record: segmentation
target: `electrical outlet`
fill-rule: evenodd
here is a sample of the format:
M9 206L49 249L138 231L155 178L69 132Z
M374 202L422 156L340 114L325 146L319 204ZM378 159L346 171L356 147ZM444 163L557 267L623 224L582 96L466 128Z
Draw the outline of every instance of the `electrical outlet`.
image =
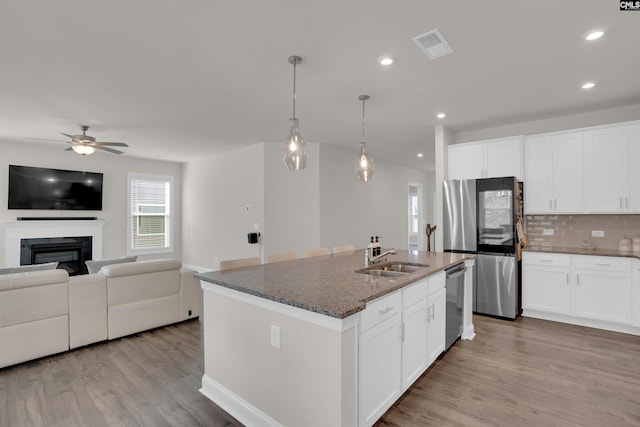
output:
M277 349L280 349L281 341L280 332L280 328L279 326L271 325L271 331L270 335L271 341L271 346Z
M605 236L605 232L602 230L592 230L591 235L593 237L603 237Z
M554 235L554 229L543 229L543 231L542 235L546 236L550 236Z

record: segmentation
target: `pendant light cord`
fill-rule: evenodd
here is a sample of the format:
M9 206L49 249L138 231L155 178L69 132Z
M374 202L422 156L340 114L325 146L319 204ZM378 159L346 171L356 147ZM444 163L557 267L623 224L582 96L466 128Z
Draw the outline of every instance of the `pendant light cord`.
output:
M362 140L364 143L365 139L365 103L366 99L362 99Z
M293 118L295 118L295 110L296 92L296 70L297 60L294 60L293 63Z

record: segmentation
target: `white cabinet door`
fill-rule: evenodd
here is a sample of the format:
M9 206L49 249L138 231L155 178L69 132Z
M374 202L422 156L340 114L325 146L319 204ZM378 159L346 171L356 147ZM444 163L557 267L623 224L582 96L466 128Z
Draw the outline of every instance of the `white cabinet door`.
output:
M427 366L431 365L445 349L446 329L446 290L442 288L428 296L428 303L427 315L428 321L427 344Z
M594 213L615 213L624 211L625 195L626 168L623 168L624 162L622 131L620 127L611 127L587 132L585 136L585 181L586 211Z
M525 260L523 268L523 280L522 289L523 295L522 304L525 311L528 309L554 313L571 315L571 307L570 268L535 265L528 265Z
M623 137L626 149L625 158L627 174L627 179L625 183L626 192L625 209L627 213L640 213L640 124L632 126L628 126L623 129Z
M580 213L584 211L583 179L583 137L582 133L571 133L552 137L553 169L553 186L554 200L553 205L555 213Z
M359 426L370 426L382 416L401 394L401 348L400 335L401 315L398 313L359 335Z
M402 392L406 391L413 383L427 368L427 307L426 298L414 305L402 311Z
M633 265L632 280L632 322L633 326L640 327L640 260L635 260Z
M631 324L631 278L629 273L580 269L576 269L576 283L574 299L574 315L585 318L627 324Z
M489 178L494 177L503 177L514 176L520 179L523 179L522 168L522 137L515 137L500 140L493 142L487 142L485 145L485 177Z
M553 185L551 136L535 136L533 137L527 137L524 143L525 177L524 183L525 195L525 202L524 206L527 213L548 213L552 211L553 207Z
M453 145L448 147L448 179L475 179L483 177L484 163L484 158L483 145L474 143L470 144L461 144Z

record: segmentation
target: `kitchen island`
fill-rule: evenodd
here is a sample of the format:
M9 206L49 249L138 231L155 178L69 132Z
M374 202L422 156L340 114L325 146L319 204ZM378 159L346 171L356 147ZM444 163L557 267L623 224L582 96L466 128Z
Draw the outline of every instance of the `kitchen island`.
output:
M431 335L438 337L444 334L444 322L435 322L435 309L428 302L428 288L444 287L444 270L458 264L473 265L473 257L464 254L434 253L398 251L379 264L406 263L421 267L410 273L390 277L365 274L357 271L363 269L364 250L351 253L302 259L239 269L197 274L203 288L205 365L201 392L246 425L337 426L371 425L407 389L401 365L417 354L427 354L427 337L414 333L430 322L442 329ZM465 277L465 298L458 302L463 311L463 339L472 339L474 335L471 317L471 297L472 269L468 268ZM394 386L388 394L382 389L383 401L371 403L368 395L377 396L375 387ZM421 364L410 378L415 381L433 360L418 360ZM409 317L415 312L422 316L419 329L412 328ZM383 366L384 373L366 366ZM406 305L410 298L413 305Z

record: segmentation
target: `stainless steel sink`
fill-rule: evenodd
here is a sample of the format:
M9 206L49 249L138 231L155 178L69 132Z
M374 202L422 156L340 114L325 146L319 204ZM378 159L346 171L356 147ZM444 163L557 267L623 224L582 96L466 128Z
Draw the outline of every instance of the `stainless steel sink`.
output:
M367 270L359 270L356 272L360 273L370 275L385 277L398 277L406 275L410 273L405 272L393 271L389 270L375 269L369 269Z
M426 264L399 263L389 263L383 264L376 266L376 268L382 270L392 272L412 273L425 268L430 266Z

